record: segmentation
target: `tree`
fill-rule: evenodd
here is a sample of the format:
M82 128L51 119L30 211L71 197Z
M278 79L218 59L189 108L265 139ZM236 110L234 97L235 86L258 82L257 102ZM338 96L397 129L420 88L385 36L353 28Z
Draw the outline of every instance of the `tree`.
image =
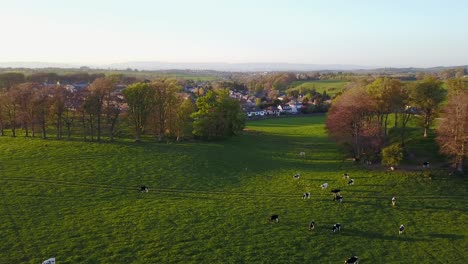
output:
M41 135L42 139L46 139L47 137L47 120L50 114L49 112L50 102L50 93L48 88L47 87L43 87L37 91L34 96L33 101L34 109L37 120L41 127Z
M376 103L376 113L382 132L382 136L387 136L388 118L389 114L395 113L395 120L397 120L397 114L400 110L404 108L403 99L402 85L400 81L396 79L386 78L378 78L373 82L366 86L367 91L374 99Z
M18 107L18 121L20 121L22 125L25 130L25 137L29 137L29 127L31 126L32 135L34 138L34 120L35 114L34 110L33 99L35 91L39 88L39 84L27 82L29 83L23 83L13 87L10 91L12 92L13 99L16 103Z
M403 149L401 145L399 144L393 144L383 149L382 150L382 164L386 165L387 166L398 166L403 159Z
M468 86L462 79L457 79L455 80L449 80L447 83L449 90L449 97L447 103L443 109L443 117L437 127L437 133L436 140L440 147L440 152L450 157L454 166L459 172L463 172L464 159L465 161L468 156L468 90Z
M195 106L190 98L179 98L179 106L175 114L175 117L172 123L172 127L170 130L172 135L176 137L176 141L178 141L185 136L190 135L193 127L192 124L192 120L191 116L195 111Z
M3 99L2 101L3 105L3 109L8 121L9 125L11 129L12 137L16 137L16 131L18 119L18 116L17 116L19 108L18 101L17 99L19 94L17 89L10 89L3 94Z
M154 96L154 89L151 88L149 84L145 83L137 83L127 87L127 88L123 90L123 94L125 98L128 105L128 111L129 117L133 124L135 132L135 140L136 142L140 141L141 135L147 123L147 121L152 109L152 103Z
M23 73L12 72L8 72L6 73L1 73L0 76L0 88L4 88L7 90L11 89L14 86L21 83L25 82L25 77Z
M58 140L62 139L63 121L63 115L65 111L66 107L65 102L67 95L68 91L62 86L58 85L56 86L51 88L51 96L49 100L50 100L51 113L55 117L56 133L56 137Z
M376 108L376 104L373 98L368 94L364 88L357 87L348 90L335 99L328 113L326 124L326 128L329 134L334 140L348 149L356 159L360 159L363 155L372 155L375 153L380 153L380 148L382 144L378 135L380 131L378 120L373 118Z
M220 138L232 136L241 131L245 126L245 115L242 111L238 101L229 97L229 94L227 90L219 90L217 91L208 91L206 95L197 99L196 105L198 110L191 116L194 118L193 129L193 134L206 139Z
M427 137L427 133L435 117L439 107L442 102L445 98L446 93L442 87L442 83L433 77L428 77L418 83L410 89L410 95L415 106L418 110L422 112L423 116L423 120L421 123L424 130L424 137Z
M167 130L167 126L171 121L171 113L176 106L177 95L175 94L181 89L176 80L172 79L164 79L158 79L154 81L150 84L151 89L153 89L153 107L152 118L155 134L159 141L161 141L165 135Z
M102 77L94 80L92 84L90 85L89 90L91 92L90 96L90 100L88 102L94 104L88 108L93 110L97 120L96 128L97 132L97 141L101 141L101 116L102 118L104 100L105 96L110 94L114 88L114 84L113 79L115 78L108 78Z

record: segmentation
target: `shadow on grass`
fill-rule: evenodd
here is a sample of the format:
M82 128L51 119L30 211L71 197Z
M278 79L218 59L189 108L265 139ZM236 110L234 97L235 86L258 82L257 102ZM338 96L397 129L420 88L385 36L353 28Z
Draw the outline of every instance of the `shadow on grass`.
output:
M380 233L370 231L351 229L346 229L345 231L341 233L341 235L346 236L357 237L361 237L369 239L389 240L390 241L403 241L410 242L431 241L432 239L431 237L427 237L419 236L417 237L411 236L407 234L399 235L396 232L395 235L388 235Z

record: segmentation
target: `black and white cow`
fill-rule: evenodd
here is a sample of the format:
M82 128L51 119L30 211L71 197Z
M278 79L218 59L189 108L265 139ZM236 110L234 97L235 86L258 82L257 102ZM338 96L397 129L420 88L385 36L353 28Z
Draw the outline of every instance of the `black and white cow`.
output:
M395 206L396 204L396 198L394 195L391 200L392 202L392 206Z
M349 258L343 263L348 264L358 264L358 257L356 256L354 256Z
M337 201L342 202L343 200L343 196L339 195L336 195L333 200L333 201Z
M401 226L400 224L399 231L399 235L400 235L404 232L405 228L406 227L402 224Z
M310 193L308 192L306 193L304 193L302 197L302 199L306 199L310 198Z
M350 177L348 173L344 173L342 177L344 179L348 179Z
M299 179L300 178L300 174L298 173L294 175L293 178L295 179Z
M341 229L341 224L339 223L337 223L332 226L332 231L334 232L338 231L338 233Z
M328 187L328 183L323 183L320 187L323 189L327 189Z
M350 179L348 182L348 185L353 185L354 183L354 179Z
M309 231L313 230L315 227L315 222L313 221L311 221L309 225Z
M423 163L422 167L425 168L429 168L430 167L430 163L427 161L423 162Z
M331 192L332 192L334 196L339 195L340 195L340 189L332 189Z
M275 221L278 222L279 222L279 215L275 214L273 215L271 215L269 219L269 221L270 223Z
M139 191L142 192L148 192L149 190L149 188L147 186L143 185L141 186Z

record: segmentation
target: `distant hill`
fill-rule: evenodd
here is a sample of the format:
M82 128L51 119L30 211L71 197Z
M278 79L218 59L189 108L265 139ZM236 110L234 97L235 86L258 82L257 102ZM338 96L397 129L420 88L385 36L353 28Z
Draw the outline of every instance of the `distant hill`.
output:
M346 71L363 69L361 70L369 70L376 67L355 65L339 64L302 64L280 63L174 63L166 62L148 61L146 62L130 62L113 64L109 65L109 68L118 69L123 69L132 68L142 70L161 70L180 69L203 70L212 70L221 71L242 72L275 71L308 71L331 70L341 70Z
M366 73L370 72L387 73L412 73L424 71L427 72L438 72L450 68L456 68L463 67L468 69L468 65L456 66L441 66L426 68L421 68L409 67L405 68L391 67L381 67L346 64L305 64L283 63L178 63L154 61L141 61L137 62L129 62L109 64L93 65L84 65L76 63L72 63L68 64L62 63L34 62L0 62L0 68L29 68L33 69L50 68L64 68L68 69L72 68L89 67L92 69L103 69L107 70L112 69L119 70L134 69L150 71L173 70L193 70L233 72L252 72L291 71L295 72L306 71L334 71L357 72Z

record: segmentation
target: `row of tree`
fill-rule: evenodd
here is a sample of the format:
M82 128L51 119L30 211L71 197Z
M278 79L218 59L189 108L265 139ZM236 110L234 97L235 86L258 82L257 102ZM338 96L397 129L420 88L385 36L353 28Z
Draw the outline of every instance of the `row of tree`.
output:
M420 81L405 84L396 79L386 78L379 78L371 82L365 79L356 82L348 89L335 99L329 111L326 124L329 135L348 149L356 159L372 160L381 158L381 152L383 148L392 144L398 139L398 145L404 149L408 134L408 122L416 115L423 130L423 137L427 137L429 130L443 103L446 99L447 90L443 88L443 83L433 77L428 77ZM462 79L453 79L446 82L449 93L448 102L444 108L442 120L439 124L437 131L438 141L440 143L442 152L453 157L454 164L460 171L463 167L463 161L467 156L466 146L468 131L467 85Z
M197 136L204 138L210 138L231 136L241 130L245 123L239 102L229 97L226 90L210 91L204 96L198 98L196 106L191 96L182 92L181 86L174 79L160 79L150 82L141 82L130 85L122 91L116 89L122 81L119 76L113 76L96 78L88 88L79 91L68 89L62 85L47 85L36 82L26 82L13 84L0 88L0 135L5 135L5 130L10 129L12 137L16 137L18 129L23 129L25 137L35 137L39 131L43 139L47 138L49 132L54 131L58 140L65 136L70 139L79 135L83 140L101 141L104 135L110 140L126 131L133 131L136 141L140 140L143 134L154 136L159 141L166 139L180 140L185 137ZM202 120L210 120L203 124Z

